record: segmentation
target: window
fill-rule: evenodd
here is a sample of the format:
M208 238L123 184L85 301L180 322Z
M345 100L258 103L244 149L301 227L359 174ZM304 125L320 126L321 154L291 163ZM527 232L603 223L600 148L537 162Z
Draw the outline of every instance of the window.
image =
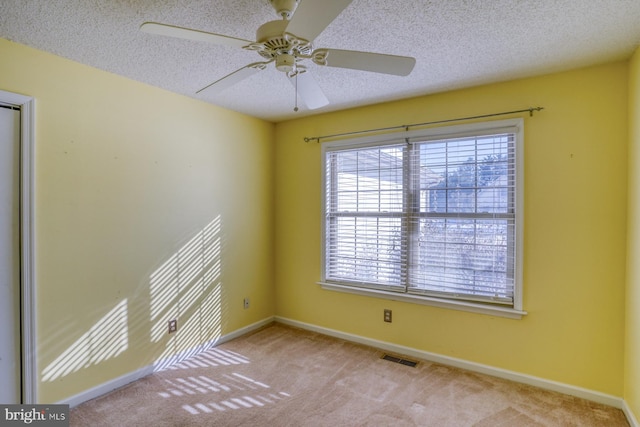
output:
M376 295L396 297L401 294L415 301L447 301L457 305L499 307L521 311L520 229L522 174L519 159L521 155L521 119L410 132L395 140L381 137L323 144L324 176L323 284L375 291Z

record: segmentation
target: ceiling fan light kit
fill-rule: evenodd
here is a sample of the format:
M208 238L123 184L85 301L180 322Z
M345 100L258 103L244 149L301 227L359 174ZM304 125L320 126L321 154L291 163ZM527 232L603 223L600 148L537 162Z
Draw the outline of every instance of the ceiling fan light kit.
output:
M276 57L276 69L283 72L288 73L295 71L295 63L296 59L293 55L287 54L281 54Z
M275 68L285 74L308 109L317 109L329 104L328 100L303 62L309 60L317 65L381 73L402 76L409 75L415 64L415 59L410 57L355 51L323 48L315 50L312 45L313 41L353 0L270 0L272 7L282 19L268 22L258 28L255 42L227 36L152 22L142 23L141 31L148 33L243 48L257 52L266 62L252 63L229 74L196 92L216 94L265 69L270 62L275 62Z

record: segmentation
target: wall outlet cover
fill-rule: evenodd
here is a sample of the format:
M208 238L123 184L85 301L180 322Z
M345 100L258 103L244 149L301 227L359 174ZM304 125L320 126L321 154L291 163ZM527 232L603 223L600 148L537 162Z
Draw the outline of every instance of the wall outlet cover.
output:
M173 319L168 321L168 333L173 333L177 331L177 319Z

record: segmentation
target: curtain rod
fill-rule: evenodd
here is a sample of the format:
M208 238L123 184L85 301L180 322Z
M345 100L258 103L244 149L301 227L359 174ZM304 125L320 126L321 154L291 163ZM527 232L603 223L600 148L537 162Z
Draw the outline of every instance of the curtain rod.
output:
M396 126L349 132L329 135L310 137L304 137L304 141L307 143L314 140L318 142L322 139L336 138L366 133L400 130L400 129L408 131L412 127L425 126L435 124L439 124L458 121L462 121L483 118L520 113L528 112L531 117L535 111L540 111L544 109L544 107L530 107L532 108L496 113L466 117L443 120L420 123Z

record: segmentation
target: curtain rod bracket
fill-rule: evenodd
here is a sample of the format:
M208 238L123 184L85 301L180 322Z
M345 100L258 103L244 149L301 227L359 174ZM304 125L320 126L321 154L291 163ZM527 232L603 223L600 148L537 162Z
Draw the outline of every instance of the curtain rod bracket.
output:
M530 118L531 116L532 118L534 111L540 111L544 109L543 107L533 107L529 109Z

